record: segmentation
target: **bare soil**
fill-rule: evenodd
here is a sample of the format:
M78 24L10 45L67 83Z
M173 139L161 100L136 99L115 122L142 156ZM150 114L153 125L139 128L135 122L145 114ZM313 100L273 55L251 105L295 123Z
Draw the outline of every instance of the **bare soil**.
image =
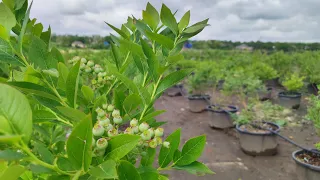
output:
M290 144L279 138L279 147L278 154L274 156L264 157L255 157L244 154L240 149L236 130L232 129L224 131L213 129L209 127L208 112L197 113L193 113L188 110L188 103L187 98L183 96L171 97L164 95L155 104L155 109L164 109L168 111L156 118L160 121L167 121L168 123L164 125L166 137L177 128L182 128L181 148L186 140L192 137L206 134L207 140L206 146L200 160L216 173L215 175L208 175L200 177L196 177L183 171L174 171L163 172L169 174L171 180L297 180L295 163L292 159L291 154L298 148ZM311 148L319 139L315 134L314 128L310 123L302 121L302 117L306 112L306 105L302 104L301 108L293 112L299 117L288 123L288 126L284 127L280 130L281 134L290 138L296 142L306 147ZM236 97L226 98L217 91L212 99L214 103L218 99L222 99L232 105L240 105Z

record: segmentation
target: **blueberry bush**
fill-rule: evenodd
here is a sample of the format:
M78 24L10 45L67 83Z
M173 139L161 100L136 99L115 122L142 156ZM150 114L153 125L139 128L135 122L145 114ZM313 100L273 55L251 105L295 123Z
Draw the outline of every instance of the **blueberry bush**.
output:
M155 109L154 104L164 91L186 77L191 73L192 69L182 69L168 74L168 69L176 64L183 58L180 52L185 41L201 32L207 26L208 19L189 26L190 16L190 11L186 12L179 22L168 7L163 4L159 13L152 5L148 3L146 9L142 11L142 19L137 19L133 16L127 18L127 22L119 28L107 23L118 35L111 34L112 39L111 48L113 58L104 60L102 65L77 56L66 63L60 51L50 44L51 28L44 30L42 24L29 17L32 4L25 0L4 0L0 5L0 60L2 72L0 82L0 179L85 179L154 180L164 180L169 178L163 170L183 170L195 175L214 174L211 170L197 160L201 155L206 143L206 137L202 135L189 139L184 145L180 144L181 130L177 129L165 138L166 132L161 126L166 122L159 122L154 118L165 111Z

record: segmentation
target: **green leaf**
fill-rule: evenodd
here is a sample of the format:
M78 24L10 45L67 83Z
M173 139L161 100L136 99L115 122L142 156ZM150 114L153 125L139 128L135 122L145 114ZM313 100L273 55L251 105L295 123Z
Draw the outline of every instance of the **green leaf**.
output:
M158 111L154 111L144 116L142 120L140 121L142 122L147 121L155 117L156 116L157 116L167 111L165 110L156 110Z
M174 163L175 162L181 157L181 151L180 151L177 149L174 154L173 159Z
M34 64L36 68L37 67L38 67L42 69L48 69L50 68L48 64L49 64L48 57L48 48L45 42L40 39L39 37L33 36L31 41L29 50L28 55L28 60L29 62Z
M90 102L94 100L94 91L88 86L83 85L81 89L83 95L88 102Z
M27 170L22 166L20 165L13 165L9 166L0 176L0 179L7 180L17 180L20 176L22 174Z
M0 63L8 63L10 64L19 66L23 66L24 64L19 61L15 56L9 43L3 39L1 37L0 39Z
M146 32L150 31L151 33L151 30L148 25L143 22L135 18L134 19L136 28L137 28L139 32L143 35L145 35L145 31Z
M169 180L169 178L163 175L160 175L158 180Z
M142 102L142 101L139 95L135 94L129 94L131 95L127 96L123 103L123 107L127 114L128 114L133 110L137 108Z
M12 133L12 135L23 135L23 141L28 142L32 133L32 112L28 101L26 97L21 93L17 90L5 84L0 84L0 118L1 122L0 123L2 126L0 130L3 131L3 124L10 124L10 128L6 129L5 132L10 133Z
M118 70L119 70L121 65L120 52L119 48L112 43L111 44L111 48L113 56L113 59L115 63Z
M19 55L23 55L22 47L23 41L23 37L24 37L28 22L29 22L29 18L30 12L33 2L34 1L32 1L27 10L25 14L24 13L22 10L23 13L22 13L24 16L23 25L22 25L18 40L18 52L21 54ZM28 4L29 3L26 3L26 7Z
M67 89L66 88L66 83L69 72L69 70L63 63L59 62L58 65L58 70L59 74L58 83L57 82L58 88L59 88L63 90Z
M48 46L50 45L51 33L51 27L49 26L48 30L44 32L41 33L40 37ZM53 50L54 52L58 51L56 47L54 47L51 49L51 53ZM59 62L63 62L65 61L60 61L58 58Z
M140 176L138 172L135 167L131 163L127 161L121 160L117 168L118 178L120 180L141 180Z
M33 123L41 123L49 121L55 120L57 119L55 115L48 111L44 110L37 110L33 111Z
M70 159L63 157L58 157L57 164L60 169L64 171L75 171L78 169L76 168L75 168L70 160Z
M159 34L147 31L146 34L148 38L154 41L155 41L161 45L169 49L169 50L173 49L174 45L174 41L173 41L169 38L168 37L161 34Z
M40 158L41 159L45 162L51 164L53 163L54 159L54 158L53 154L49 151L45 145L39 142L38 142L34 144L34 148L35 146L34 150L39 154Z
M22 159L26 157L27 157L27 156L19 152L8 149L0 151L0 160L10 161L14 161Z
M117 177L116 162L112 160L108 160L99 165L90 169L88 173L93 176L96 177L106 179L116 179Z
M56 47L54 47L52 48L50 53L51 53L53 58L57 60L58 60L59 63L64 63L65 61L63 56L60 52ZM54 66L53 68L55 68Z
M190 11L187 11L183 16L180 21L178 25L179 31L180 32L181 32L189 25L190 17Z
M138 94L139 94L139 90L136 85L135 85L133 81L132 81L128 78L122 74L121 74L117 72L112 72L113 74L114 75L128 87L133 93Z
M175 152L178 148L180 143L181 130L180 128L167 137L165 141L169 142L170 144L169 148L162 146L161 147L159 155L159 159L158 163L161 168L163 168L167 166L172 160Z
M141 46L133 42L129 41L125 39L119 39L120 46L121 46L129 51L133 54L134 54L140 57L144 57L144 54L142 49Z
M40 23L36 23L38 24L35 24L32 30L32 34L35 36L40 37L43 29L43 25Z
M170 87L171 87L183 79L187 76L191 74L192 70L188 69L184 69L184 70L177 71L172 73L168 75L164 78L163 78L159 84L158 89L157 87L156 95L160 94L161 93Z
M31 171L26 171L19 177L23 180L33 180L33 178L34 180L33 175Z
M207 24L209 19L206 19L193 25L187 28L183 31L183 36L189 38L194 36L201 32L206 26L208 26L208 24Z
M158 169L156 169L152 167L140 167L138 170L138 171L140 174L141 180L158 180L159 176L159 174L157 170Z
M0 25L1 25L5 28L7 32L6 32L9 36L10 30L11 32L12 27L14 27L16 23L16 20L14 15L11 11L4 3L0 3Z
M183 60L184 60L184 56L181 54L176 54L178 55L170 56L167 58L167 62L170 64L176 64L178 61Z
M146 7L146 11L143 11L143 19L153 30L157 30L156 29L160 21L160 19L158 11L148 2Z
M92 150L91 148L93 135L92 137L92 126L91 117L87 116L76 125L73 130L68 139L66 147L67 149L68 158L77 169L82 169L86 171L88 170L91 163L92 155Z
M147 154L144 156L142 156L141 161L141 166L152 166L153 164L156 153L156 149L154 148L152 148L148 147L146 151Z
M142 60L139 56L135 55L132 55L133 57L134 62L140 72L140 73L144 75L145 73L145 69L143 65Z
M126 33L119 29L108 23L105 23L110 27L125 39L129 39L129 38L126 34Z
M79 110L73 108L67 107L60 106L56 107L60 113L69 119L75 122L78 122L83 119L86 115L86 114Z
M169 8L164 4L162 4L162 6L160 16L162 23L169 28L170 28L171 31L175 34L177 34L179 30L178 29L178 25L174 16Z
M109 144L106 150L107 153L106 158L107 159L111 159L118 160L120 159L130 152L138 143L140 139L140 136L136 135L122 134L123 135L118 135L109 140Z
M206 140L206 136L204 135L196 137L195 137L188 140L183 147L180 158L176 161L175 162L176 165L179 166L187 165L195 161L200 157L205 146Z
M147 62L149 69L148 67L149 74L153 76L154 81L156 81L158 77L157 72L156 70L158 65L157 66L158 60L157 62L156 56L153 51L152 49L147 42L145 42L142 38L140 39L143 51L147 58Z
M66 95L70 105L72 106L70 107L76 107L77 97L79 80L80 62L78 62L71 68L66 81Z
M173 166L174 169L180 170L184 170L192 174L199 176L204 176L206 174L216 174L210 170L207 166L202 163L198 162L199 161L195 161L190 164L183 166Z
M14 10L18 10L22 8L26 0L16 0L15 3L15 5Z
M60 102L60 101L55 95L54 96L52 91L40 85L32 83L26 82L22 82L23 81L19 82L8 82L7 84L16 88L25 93L30 94L37 96L43 97L54 100L58 102Z

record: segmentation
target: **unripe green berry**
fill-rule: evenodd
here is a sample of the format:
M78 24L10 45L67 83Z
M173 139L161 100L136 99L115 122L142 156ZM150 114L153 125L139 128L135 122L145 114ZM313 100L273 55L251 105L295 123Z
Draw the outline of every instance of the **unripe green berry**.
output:
M97 112L97 113L99 117L102 117L106 115L105 111L101 109Z
M81 65L80 63L80 69L83 70L85 69L86 65L82 63Z
M143 151L142 153L141 151L141 156L147 156L147 152Z
M92 70L90 67L86 66L84 71L87 73L90 73Z
M164 143L163 141L163 146L167 148L171 147L170 146L170 143L166 141Z
M118 135L118 130L114 128L108 131L108 136L111 137Z
M127 130L124 131L124 134L134 134L133 130L131 130L133 129L129 127L125 129Z
M160 137L164 136L163 135L163 131L164 132L163 128L157 128L155 131L155 136Z
M133 127L134 127L138 125L138 120L135 118L130 121L130 126Z
M87 63L87 60L85 58L81 58L81 63L85 63L83 64Z
M106 72L102 72L102 74L104 77L108 74Z
M89 67L93 67L94 66L94 62L90 61L89 60L87 64Z
M154 148L158 147L157 146L157 141L155 140L153 140L149 142L149 147Z
M73 63L73 60L68 60L68 63L71 64Z
M142 140L147 141L151 139L151 135L149 131L145 130L147 131L145 131L140 135L142 139Z
M108 147L108 143L107 139L103 138L101 138L97 140L96 144L96 148L100 150L102 149L106 149L107 145Z
M104 110L107 110L108 106L107 102L106 104L103 104L102 107Z
M94 71L95 73L99 73L101 69L102 68L96 68L95 66Z
M91 84L93 85L97 84L97 82L94 78L92 81L91 79Z
M107 111L112 112L114 110L114 106L110 104L111 105L108 105Z
M138 126L134 126L133 128L132 126L132 130L134 134L135 134L139 133L139 129Z
M102 136L103 135L105 130L104 127L98 124L96 124L93 128L93 135L96 136Z
M102 78L103 77L103 73L101 72L100 72L97 74L99 75L97 76Z
M139 127L139 131L142 132L147 131L145 130L149 129L149 125L146 123L144 122L140 124Z
M152 138L154 137L155 133L153 129L154 128L151 128L146 131L149 131Z
M98 83L101 83L105 80L101 77L98 77L98 81L97 79Z
M105 149L99 149L95 148L93 151L93 154L96 156L103 156L105 153Z
M162 144L162 138L160 137L155 137L154 140L156 140L158 145Z
M79 56L75 56L75 58L74 56L72 60L75 61L79 61L81 58Z
M112 116L115 117L120 116L120 111L116 109L114 109L112 113Z
M99 121L99 125L100 125L104 127L110 124L110 120L107 118Z
M117 116L113 118L113 122L116 124L121 124L122 122L122 120L121 116Z
M111 124L109 124L105 126L104 127L106 131L107 132L112 129L113 129L113 125Z

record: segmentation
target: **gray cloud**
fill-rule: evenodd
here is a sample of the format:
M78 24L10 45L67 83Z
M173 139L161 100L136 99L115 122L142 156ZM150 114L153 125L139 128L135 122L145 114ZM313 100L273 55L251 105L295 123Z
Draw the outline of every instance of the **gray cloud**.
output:
M165 0L161 1L157 0L149 0L159 10L163 2L174 11L178 10L177 15L177 19L181 18L184 12L191 9L191 24L210 17L209 23L212 25L208 27L194 39L217 39L222 40L245 41L257 40L266 41L302 41L307 42L320 41L320 35L318 32L320 28L320 11L318 11L320 4L320 0L217 0ZM128 16L133 15L136 17L141 17L141 13L148 1L148 0L60 0L54 1L50 0L35 0L31 15L39 20L46 26L50 24L54 32L58 34L74 34L93 35L95 34L106 35L113 31L103 22L106 21L118 27L125 22Z

